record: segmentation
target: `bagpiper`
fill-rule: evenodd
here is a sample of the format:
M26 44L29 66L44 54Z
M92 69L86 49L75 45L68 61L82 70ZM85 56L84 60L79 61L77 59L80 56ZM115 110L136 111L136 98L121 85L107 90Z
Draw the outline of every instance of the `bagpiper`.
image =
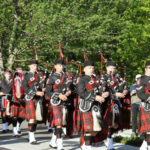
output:
M18 66L16 69L16 71L13 77L12 84L12 94L13 92L12 103L10 109L10 117L12 121L13 127L13 136L18 137L21 133L20 126L22 122L25 118L25 108L24 93L23 89L22 82L24 78L24 75L22 67Z
M78 117L77 119L79 120L78 125L80 128L81 136L85 137L83 138L85 139L79 138L81 139L85 142L81 144L81 149L84 150L90 150L92 149L91 144L92 146L92 140L96 135L96 134L102 130L102 123L101 108L101 104L105 101L105 97L107 97L109 93L108 92L106 93L102 96L102 92L99 85L99 81L98 83L96 77L94 74L94 63L88 60L84 62L84 71L85 75L81 76L77 85L77 91L79 98L79 105L78 103L79 111Z
M29 63L29 72L27 72L24 76L23 85L23 89L25 93L25 106L26 118L28 122L28 129L29 133L28 135L29 143L32 144L37 144L37 142L35 138L34 133L36 131L37 123L38 119L40 121L42 121L42 102L41 104L44 94L42 87L43 82L42 79L39 74L37 69L38 65L38 62L35 60L31 60Z
M140 114L139 121L140 119L139 128L139 132L145 134L145 138L140 148L140 150L145 150L150 149L150 61L147 61L145 67L145 76L144 74L141 78L141 82L137 85L136 84L136 89L138 97L142 100L140 107Z
M108 98L106 100L106 110L105 108L104 118L105 122L107 122L108 129L107 140L105 141L105 145L106 145L108 150L112 150L114 149L112 135L114 132L120 130L118 129L122 129L122 119L121 114L122 105L120 101L123 97L124 99L128 92L127 87L128 86L123 86L122 83L124 81L121 81L120 76L119 74L115 73L116 65L114 62L109 61L108 60L106 69L107 73L105 75L104 73L104 78L106 78L108 88L109 92L110 93Z
M68 97L70 96L71 92L70 85L72 84L72 80L70 75L66 72L63 72L64 64L64 62L65 61L57 59L59 60L56 60L54 68L55 68L55 73L52 74L49 78L48 83L46 86L46 97L49 97L50 103L50 122L51 126L55 129L51 139L50 142L49 146L53 148L57 148L57 150L63 150L63 144L62 133L62 129L65 125L66 127L67 119L66 121L67 113L67 104L66 106L67 101L69 101Z
M10 113L9 115L10 110L10 106L12 95L12 83L11 72L7 70L4 73L4 78L2 79L1 86L1 90L0 94L2 97L1 107L2 123L2 132L5 133L8 131L9 131L8 126L8 122L10 122L10 117L9 119Z

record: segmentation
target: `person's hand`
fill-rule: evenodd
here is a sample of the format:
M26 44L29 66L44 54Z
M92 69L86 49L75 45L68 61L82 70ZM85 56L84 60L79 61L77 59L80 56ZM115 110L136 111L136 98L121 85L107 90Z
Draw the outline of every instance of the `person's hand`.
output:
M120 98L124 98L126 96L122 93L118 92L117 94L116 92L116 97Z
M129 90L123 90L123 94L126 95L127 95L128 91Z
M63 101L67 101L67 96L62 94L59 94L58 98L59 96L59 100L60 99Z
M65 95L67 96L67 97L71 95L71 90L70 90L68 91L67 91Z
M133 90L130 94L131 96L135 94L136 92L136 90Z
M109 96L109 92L104 92L103 94L102 92L102 97L105 98L107 98Z
M37 90L36 95L41 97L44 96L44 92L38 91Z
M97 95L95 99L97 101L101 103L102 103L106 100L101 96Z
M2 92L0 92L0 96L4 95L4 93Z
M46 88L42 88L42 92L45 92Z

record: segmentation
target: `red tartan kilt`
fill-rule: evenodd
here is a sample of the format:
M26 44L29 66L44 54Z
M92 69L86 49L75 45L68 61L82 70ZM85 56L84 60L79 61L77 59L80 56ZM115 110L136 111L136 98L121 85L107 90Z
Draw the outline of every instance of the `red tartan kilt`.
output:
M98 132L97 134L93 139L93 143L96 143L94 144L101 142L107 138L108 132L108 127L107 126L103 126L105 127L101 130L103 131Z
M128 97L121 100L122 104L122 115L123 121L122 119L123 123L123 128L125 129L129 129L130 127L130 115L131 107L130 102L130 98L128 95Z
M72 132L79 132L81 127L80 126L80 110L78 109L79 97L75 97L74 100L74 105L75 109L73 113L73 129L74 131Z
M139 120L140 124L139 122L139 132L142 133L150 132L150 111L146 111L144 110L142 104L140 108Z
M52 126L53 119L53 115L52 108L51 104L49 104L48 109L48 118L49 126Z
M112 104L110 103L107 104L107 108L105 113L104 116L103 121L104 119L105 124L107 124L107 126L112 126L112 118L113 120L112 111L113 107L115 103L113 101ZM123 128L122 117L122 113L120 108L119 107L119 112L120 118L118 124L119 122L119 128L117 129L122 129Z
M104 121L107 122L107 126L113 125L112 124L112 112L111 114L112 109L112 105L110 104L108 104L107 107L106 111L103 118Z
M15 105L16 104L12 104L10 107L10 115L11 119L13 117L18 117L19 113L19 104Z
M52 120L53 116L51 104L49 104L48 109L48 122L52 123Z
M46 121L48 120L49 116L49 111L50 105L49 107L50 104L45 102L43 105L43 121L46 125Z
M51 104L50 106L49 115L49 120L50 126L54 127L58 126L62 126L63 121L62 106L61 105L55 106Z
M83 112L79 111L80 119L79 118L80 124L79 122L80 126L80 131L83 133L88 132L92 132L93 130L93 119L91 111L85 112Z
M34 99L33 100L27 101L25 101L26 105L25 106L25 111L26 115L25 116L27 120L34 119L36 119L35 110L35 102L38 100Z
M67 119L67 123L66 127L67 133L68 136L73 135L74 131L73 117L74 108L70 107L68 107L68 112Z
M75 111L73 113L73 120L74 132L83 132L81 133L86 132L92 132L93 130L93 119L91 111L85 112L81 112L78 107L79 102L80 98L78 95L74 100Z
M20 104L13 104L12 106L11 104L10 111L10 117L12 117L23 118L24 120L25 116L25 107Z
M20 105L19 109L19 113L18 117L24 119L25 119L25 107L21 105Z
M79 132L81 127L80 124L80 110L76 108L74 112L73 113L73 132Z

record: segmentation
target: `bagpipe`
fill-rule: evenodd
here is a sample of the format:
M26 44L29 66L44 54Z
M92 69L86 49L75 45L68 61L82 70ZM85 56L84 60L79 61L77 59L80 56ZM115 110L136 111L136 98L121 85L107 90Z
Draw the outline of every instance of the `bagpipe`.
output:
M40 73L41 77L43 77L40 79L43 80L42 78L45 78L44 79L45 82L43 83L42 81L43 84L43 89L46 85L46 83L49 76L54 73L54 65L49 64L48 60L47 62L41 62L38 60L37 49L35 45L34 48L35 60L39 63L37 64L44 65L46 66L44 70L44 74L41 73L41 71L38 67L38 70L41 74ZM48 70L48 66L49 67L51 68L51 72L49 74Z
M81 76L82 74L82 70L81 63L77 63L72 60L73 61L68 61L65 57L62 51L62 46L60 41L59 44L59 51L60 57L58 58L64 61L64 72L69 72L71 73L72 77L77 78L77 76ZM71 70L69 71L67 65L71 65L71 69L70 67ZM78 67L77 68L76 72L74 72L74 66Z
M128 84L127 85L126 76L126 66L122 67L121 67L117 64L116 63L117 72L120 72L118 71L123 70L124 77L120 77L122 76L118 73L112 74L112 72L110 72L110 74L104 74L104 76L106 75L107 77L106 76L108 87L111 89L113 90L111 91L113 99L117 99L118 98L114 97L114 93L117 92L123 92L124 89L126 89ZM105 58L104 57L102 52L100 52L101 62L101 77L103 74L103 72L107 72L103 70L103 64L108 62L109 61Z

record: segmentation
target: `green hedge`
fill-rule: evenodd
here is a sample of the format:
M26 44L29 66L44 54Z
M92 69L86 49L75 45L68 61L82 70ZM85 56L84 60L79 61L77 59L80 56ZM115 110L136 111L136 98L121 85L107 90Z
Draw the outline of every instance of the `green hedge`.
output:
M142 137L133 136L129 137L128 137L117 136L113 138L113 141L119 143L130 145L138 147L140 147L143 141Z

